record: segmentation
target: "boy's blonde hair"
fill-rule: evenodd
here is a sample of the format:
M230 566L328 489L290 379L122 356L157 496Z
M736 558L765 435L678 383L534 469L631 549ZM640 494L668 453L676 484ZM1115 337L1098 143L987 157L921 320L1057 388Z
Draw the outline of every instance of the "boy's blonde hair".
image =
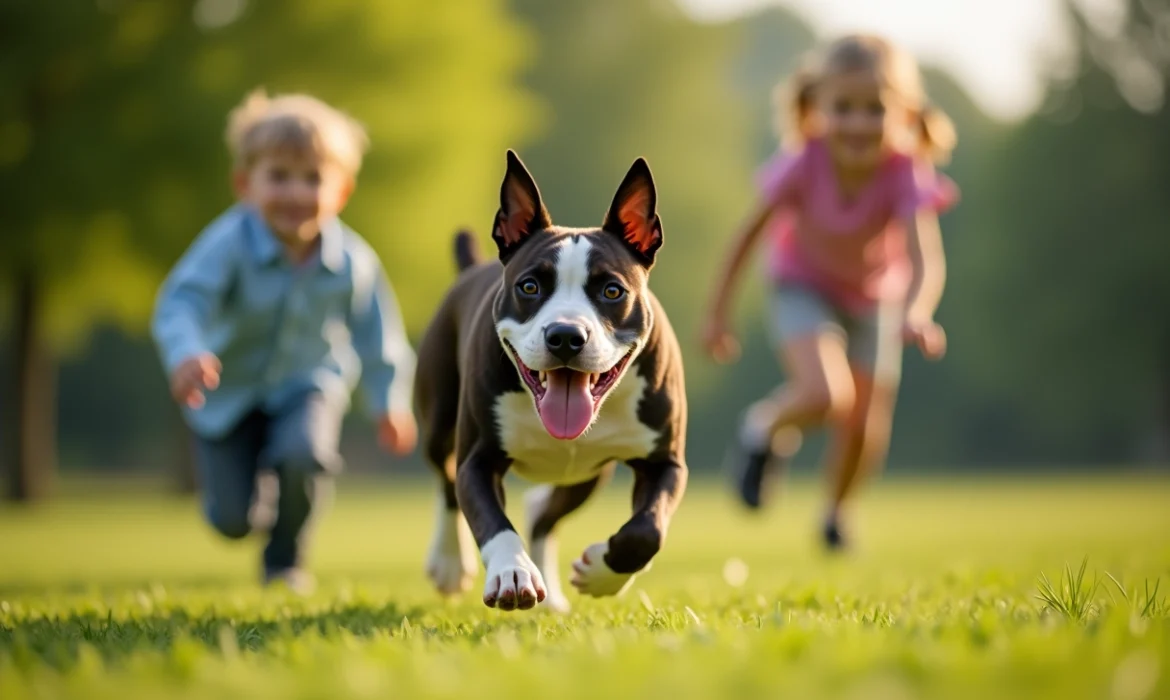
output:
M304 94L284 94L270 98L262 88L251 92L229 115L226 140L237 168L250 169L261 155L275 151L292 151L298 153L311 153L344 169L351 176L356 176L369 143L364 127L349 116L314 97Z
M881 37L867 34L851 34L843 37L808 55L804 63L788 82L779 86L775 94L777 111L782 117L778 129L783 142L800 143L808 139L811 133L810 119L817 89L827 78L860 70L872 70L884 87L892 91L917 118L917 141L916 156L938 163L948 161L957 139L953 123L942 111L930 104L926 97L918 64L910 54Z

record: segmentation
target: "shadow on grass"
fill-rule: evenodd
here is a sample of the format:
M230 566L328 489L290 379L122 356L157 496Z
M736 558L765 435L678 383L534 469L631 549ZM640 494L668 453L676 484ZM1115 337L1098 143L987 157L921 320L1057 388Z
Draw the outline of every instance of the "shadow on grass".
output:
M146 652L168 652L181 640L193 641L219 653L232 644L238 650L260 651L277 641L287 642L306 635L333 637L345 634L364 638L402 629L410 624L407 619L421 617L425 611L420 607L404 607L392 602L384 604L359 603L334 605L325 610L300 612L276 605L267 616L253 612L234 614L212 610L193 614L182 608L146 613L128 620L115 620L109 613L81 612L60 616L27 618L14 627L0 625L0 657L9 656L20 666L42 663L66 671L77 663L83 646L91 647L107 662L116 662L132 654Z
M148 591L163 584L157 579L134 576L106 578L97 583L81 579L55 580L50 584L18 579L0 583L0 599L35 598L44 598L47 594L55 597L64 596L120 596L137 591ZM199 592L216 590L221 591L227 586L235 586L244 585L240 581L220 576L195 576L174 580L168 579L164 587L169 591L181 591Z

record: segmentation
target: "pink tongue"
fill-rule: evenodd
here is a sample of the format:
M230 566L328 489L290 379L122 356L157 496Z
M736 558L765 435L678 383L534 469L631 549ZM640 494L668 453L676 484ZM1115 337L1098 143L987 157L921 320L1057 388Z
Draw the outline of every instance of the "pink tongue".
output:
M546 393L539 403L539 414L548 433L554 438L567 440L576 438L582 434L592 421L593 399L588 384L588 374L565 369L559 369L548 372Z

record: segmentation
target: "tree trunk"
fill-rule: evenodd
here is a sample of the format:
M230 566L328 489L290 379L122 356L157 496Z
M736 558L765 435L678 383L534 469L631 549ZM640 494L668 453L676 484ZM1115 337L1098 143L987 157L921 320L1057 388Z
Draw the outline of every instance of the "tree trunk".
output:
M24 266L17 272L15 290L15 310L12 334L11 414L8 447L9 486L7 495L10 500L25 502L37 501L48 497L55 481L56 463L56 387L55 364L44 338L39 282L34 266Z
M1157 422L1156 425L1157 441L1155 458L1165 467L1170 466L1170 338L1161 344L1162 349L1163 365L1160 380Z

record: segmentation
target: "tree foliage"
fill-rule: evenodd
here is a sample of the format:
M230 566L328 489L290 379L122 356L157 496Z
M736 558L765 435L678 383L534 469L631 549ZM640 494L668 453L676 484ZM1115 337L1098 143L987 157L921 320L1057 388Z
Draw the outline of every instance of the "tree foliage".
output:
M754 195L753 171L775 147L771 91L817 37L797 16L774 8L722 24L697 24L667 0L483 0L422 2L213 0L46 3L0 0L0 179L10 220L0 240L0 281L8 282L19 265L34 263L47 285L42 306L56 347L82 347L88 329L115 321L131 336L105 329L61 377L65 459L116 462L119 454L156 453L165 389L140 332L158 280L199 229L231 201L222 131L227 110L253 87L311 91L353 113L370 128L373 146L347 218L383 254L413 332L420 330L453 277L449 237L455 226L472 226L486 241L507 147L516 147L537 178L555 221L571 225L597 224L632 159L647 156L656 177L667 243L652 282L683 342L692 416L690 459L699 469L716 463L741 408L776 385L782 375L762 330L764 282L753 269L742 285L736 323L745 340L745 356L735 367L717 367L701 356L695 336L720 257ZM908 350L891 460L896 465L1101 462L1137 458L1170 426L1170 328L1158 304L1170 294L1166 235L1170 124L1165 107L1170 17L1162 3L1132 0L1112 19L1070 11L1071 52L1053 72L1045 109L1017 123L996 123L943 71L926 66L929 94L959 126L959 147L947 171L962 187L963 201L942 219L949 281L939 316L952 341L945 362L930 365Z
M162 275L196 233L230 201L229 162L222 137L227 111L256 85L274 92L307 90L351 113L368 127L373 146L346 218L382 253L392 274L419 302L407 305L410 325L417 329L442 288L442 275L450 265L447 238L457 224L490 218L496 176L505 148L520 141L540 118L534 99L515 84L514 75L528 58L524 32L497 0L384 3L369 0L250 2L243 0L100 0L96 2L36 3L7 0L0 10L5 40L0 45L0 187L5 193L9 223L0 245L0 278L9 277L16 265L35 265L47 284L47 311L56 340L81 340L96 321L113 320L140 331Z

